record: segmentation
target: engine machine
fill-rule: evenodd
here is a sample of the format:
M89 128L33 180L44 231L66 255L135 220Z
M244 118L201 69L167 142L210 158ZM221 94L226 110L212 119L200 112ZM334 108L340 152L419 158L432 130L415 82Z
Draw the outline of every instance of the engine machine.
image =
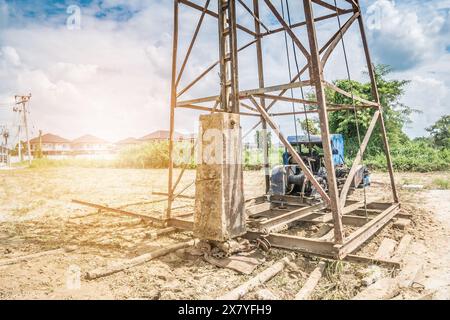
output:
M313 185L306 178L300 167L293 160L288 151L283 154L283 165L277 166L273 169L271 177L271 188L270 193L273 195L286 195L316 198L320 197ZM327 173L324 163L324 156L321 136L289 136L288 140L311 170L319 183L323 186L324 190L328 190ZM344 184L349 173L350 169L346 166L344 158L344 137L340 134L335 134L331 136L331 143L338 187L339 189ZM370 174L366 166L360 166L355 176L352 186L356 188L366 187L370 185Z

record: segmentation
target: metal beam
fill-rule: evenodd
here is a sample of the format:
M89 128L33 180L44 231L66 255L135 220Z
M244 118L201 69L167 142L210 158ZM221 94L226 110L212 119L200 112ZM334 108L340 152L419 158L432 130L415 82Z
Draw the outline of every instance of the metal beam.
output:
M199 11L203 11L204 8L201 6L190 1L186 0L178 0L179 3L183 4ZM247 28L241 25L237 24L236 27L242 31L243 31L252 36L255 36L256 34L254 32ZM214 12L210 10L206 10L206 14L207 14L210 16L218 19L219 18L219 14Z
M325 66L332 53L341 40L343 36L349 29L359 16L361 14L357 11L341 28L338 32L333 35L333 36L327 44L327 49L323 55L321 60L322 66L323 67Z
M174 151L175 118L175 110L177 103L177 65L178 43L179 21L179 5L178 0L174 0L174 9L173 38L172 61L172 70L171 89L170 112L170 121L169 144L169 157L168 180L168 194L169 192L168 204L166 214L166 219L171 219L171 214L173 198L173 181L174 159L173 155Z
M379 94L376 80L374 67L373 67L369 48L367 38L365 32L364 22L361 13L358 19L362 40L368 69L371 82L372 90L372 94L380 109L381 114L379 120L384 147L391 184L394 202L398 203L399 199L395 181L394 173L389 143L386 130L381 102ZM359 6L359 0L355 4Z
M324 1L320 0L312 0L312 2L316 3L316 4L333 11L335 12L336 10L338 13L342 13L344 10L340 8L330 4Z
M366 149L375 127L378 121L380 116L380 112L376 111L368 128L367 132L355 158L350 171L346 180L341 190L340 198L341 206L344 207L345 205L348 192L355 175L362 160Z
M177 78L176 85L178 86L180 82L185 68L188 61L194 45L199 33L201 27L208 8L211 0L207 0L204 8L198 22L191 41L184 59Z
M263 135L263 163L265 178L265 189L267 195L270 190L270 175L269 152L269 145L267 133L267 123L262 117L261 119ZM258 36L256 39L257 40L256 45L257 62L258 72L258 76L259 88L265 88L263 54L261 37ZM259 0L253 0L255 33L259 35L261 33L260 24L262 25L262 22L260 20L260 15ZM266 109L266 102L264 98L260 98L260 103L263 108Z
M240 91L239 94L240 99L248 98L253 95L262 94L279 91L286 90L308 86L310 85L310 81L303 81L301 82L296 82L268 87L249 90ZM180 101L177 103L177 107L193 104L218 101L217 100L221 97L217 96L211 96L207 97L204 97L190 100Z
M250 240L255 240L259 238L264 238L269 241L269 242L272 247L296 251L307 253L315 255L322 255L330 257L336 256L338 251L333 247L333 243L325 241L299 237L288 235L275 233L267 235L263 233L257 232L248 232L244 237Z
M324 155L324 161L327 172L327 179L330 202L329 202L333 216L334 224L335 241L340 244L344 242L343 227L341 219L342 212L342 208L339 202L339 196L331 146L329 128L326 98L323 83L323 72L322 65L320 61L319 50L317 40L316 31L313 19L314 16L312 6L311 0L304 0L305 17L307 22L308 37L310 45L312 74L314 75L314 79L311 79L315 84L316 95L319 107L319 115Z
M217 66L219 65L220 61L218 60L212 64L207 68L198 76L181 90L180 91L177 95L178 98L185 93L190 89L203 78L211 71ZM256 43L257 40L253 40L238 49L238 53L245 49Z
M311 213L317 210L323 209L325 207L322 203L316 205L305 207L288 212L284 213L272 218L258 223L257 228L261 231L265 233L269 233L282 227L299 220L307 216L311 215Z
M310 54L307 49L306 49L298 38L277 10L270 0L264 0L266 4L270 10L283 27L284 29L287 33L292 39L296 45L300 50L309 62L310 56Z
M146 220L148 220L152 222L160 223L164 222L161 219L146 215L132 212L120 209L113 208L97 204L87 202L78 200L72 200L72 202L81 205L101 210L125 215L130 216L136 218L140 218Z
M314 19L315 22L318 22L337 17L337 16L352 13L355 11L351 9L346 9L348 10L344 10L341 14L332 13L334 14L328 14ZM265 37L269 35L272 35L281 32L285 31L284 27L283 27L271 30L268 32L261 34L261 37ZM301 21L303 22L295 23L289 26L291 27L289 28L293 29L304 26L306 25L306 21Z
M328 82L324 81L324 85L337 92L338 93L343 95L356 101L358 101L364 104L368 105L379 108L379 103L370 101L353 94L349 93L333 84L332 84Z
M396 216L400 209L400 204L397 203L392 205L388 208L382 213L362 227L353 233L348 237L343 245L336 245L336 247L339 251L339 257L342 259L347 255L357 250L361 246L369 239L374 236L377 232Z

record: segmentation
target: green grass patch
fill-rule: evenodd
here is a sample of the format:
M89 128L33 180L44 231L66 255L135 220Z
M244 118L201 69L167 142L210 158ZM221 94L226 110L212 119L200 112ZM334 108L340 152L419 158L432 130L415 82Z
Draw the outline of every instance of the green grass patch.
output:
M436 178L438 179L434 179L432 183L433 189L446 190L450 190L450 179L440 178Z
M394 170L400 172L422 172L445 171L450 171L450 150L434 148L424 142L410 141L400 145L393 146L391 149L391 153L393 162ZM387 166L384 152L376 155L367 157L364 162L370 168L375 170L386 171Z

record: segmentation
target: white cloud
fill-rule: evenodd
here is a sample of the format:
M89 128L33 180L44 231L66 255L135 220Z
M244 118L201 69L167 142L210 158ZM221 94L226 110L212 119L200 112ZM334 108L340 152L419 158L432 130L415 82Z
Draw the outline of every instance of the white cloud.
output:
M441 54L445 49L441 36L441 32L445 25L446 21L445 15L432 8L433 4L423 3L413 5L402 2L401 5L392 0L376 0L373 4L368 7L367 16L371 46L377 60L391 65L397 69L408 69L416 66Z
M393 76L400 79L409 79L411 82L406 89L402 102L411 107L419 110L423 113L413 115L412 118L413 123L405 131L412 137L423 136L427 134L425 128L429 127L437 121L441 116L450 112L450 74L446 71L450 69L450 54L446 54L432 62L415 69L403 72L395 73Z
M85 133L90 133L112 140L120 139L126 136L140 136L157 129L166 129L168 125L172 34L172 1L127 0L127 7L134 13L129 20L119 22L112 19L101 19L94 18L100 7L96 4L82 9L82 21L81 30L70 31L55 18L45 22L26 19L26 26L8 25L0 30L0 97L4 98L19 94L32 92L31 116L35 125L35 133L40 129L72 138ZM441 98L434 101L436 114L445 112L445 92L449 85L444 71L449 69L448 63L442 61L440 67L434 64L428 69L423 67L429 60L437 61L435 48L440 46L444 39L435 35L445 28L445 22L440 15L435 15L424 23L412 9L400 12L396 4L386 0L376 0L373 5L383 7L391 19L377 32L371 32L371 44L378 62L388 63L392 60L403 60L416 67L395 76L415 80L404 98L414 106L421 105L418 94L422 85L430 90L439 90ZM217 23L214 18L206 17L199 37L180 85L180 89L217 59ZM288 81L283 38L269 38L264 43L267 86ZM351 65L352 79L366 80L361 73L366 67L357 29L352 28L346 36L346 43ZM251 47L241 53L240 88L250 89L257 86L256 65L254 57L255 49ZM185 53L199 16L199 12L183 10L180 34L180 61ZM218 72L217 68L182 99L217 94ZM331 58L325 73L329 80L347 77L340 45ZM196 130L197 113L179 111L177 115L177 127L180 131L189 132ZM319 36L322 42L336 29L336 20L323 23ZM277 119L286 133L293 133L292 118ZM120 0L102 1L101 8L111 8L124 2ZM7 12L8 6L4 1L0 0L0 16L3 22L2 12ZM273 20L263 8L263 19L269 26ZM307 43L303 27L297 33ZM239 22L251 27L243 14ZM280 109L289 110L291 105L280 103ZM244 43L251 39L242 35L239 42ZM243 121L245 125L252 125L255 119ZM295 22L304 19L301 15L293 17ZM430 43L427 37L431 34L437 36ZM415 128L412 133L423 132ZM291 10L297 15L298 10Z
M16 67L20 66L21 62L20 58L17 52L14 48L9 46L6 46L1 48L0 53L0 59L2 59L2 62L8 66Z

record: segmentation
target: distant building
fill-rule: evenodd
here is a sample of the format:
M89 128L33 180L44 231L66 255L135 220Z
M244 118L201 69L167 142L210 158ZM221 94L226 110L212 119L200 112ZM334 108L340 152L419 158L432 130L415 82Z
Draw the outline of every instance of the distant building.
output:
M188 135L184 135L184 140L187 141L191 142L193 145L198 138L198 135L196 134L186 134Z
M138 139L131 137L117 142L115 144L116 149L121 150L127 148L136 146L143 143Z
M145 142L164 141L169 141L170 137L170 132L165 130L159 130L145 136L139 139L140 141ZM174 135L174 140L183 140L184 136L182 134L175 132Z
M42 155L62 155L69 154L71 150L71 142L68 140L59 136L52 134L46 134L36 138L30 140L31 151L34 156L39 150L41 148Z
M105 154L110 153L112 149L112 144L109 142L100 138L90 135L85 135L81 137L74 140L70 143L72 152L73 155Z
M9 165L10 161L10 151L9 149L5 147L0 145L0 167Z
M165 141L169 141L170 137L170 131L166 130L160 130L154 132L139 139L142 142L146 142ZM184 141L194 139L194 135L184 135L180 133L176 132L174 134L174 141Z

